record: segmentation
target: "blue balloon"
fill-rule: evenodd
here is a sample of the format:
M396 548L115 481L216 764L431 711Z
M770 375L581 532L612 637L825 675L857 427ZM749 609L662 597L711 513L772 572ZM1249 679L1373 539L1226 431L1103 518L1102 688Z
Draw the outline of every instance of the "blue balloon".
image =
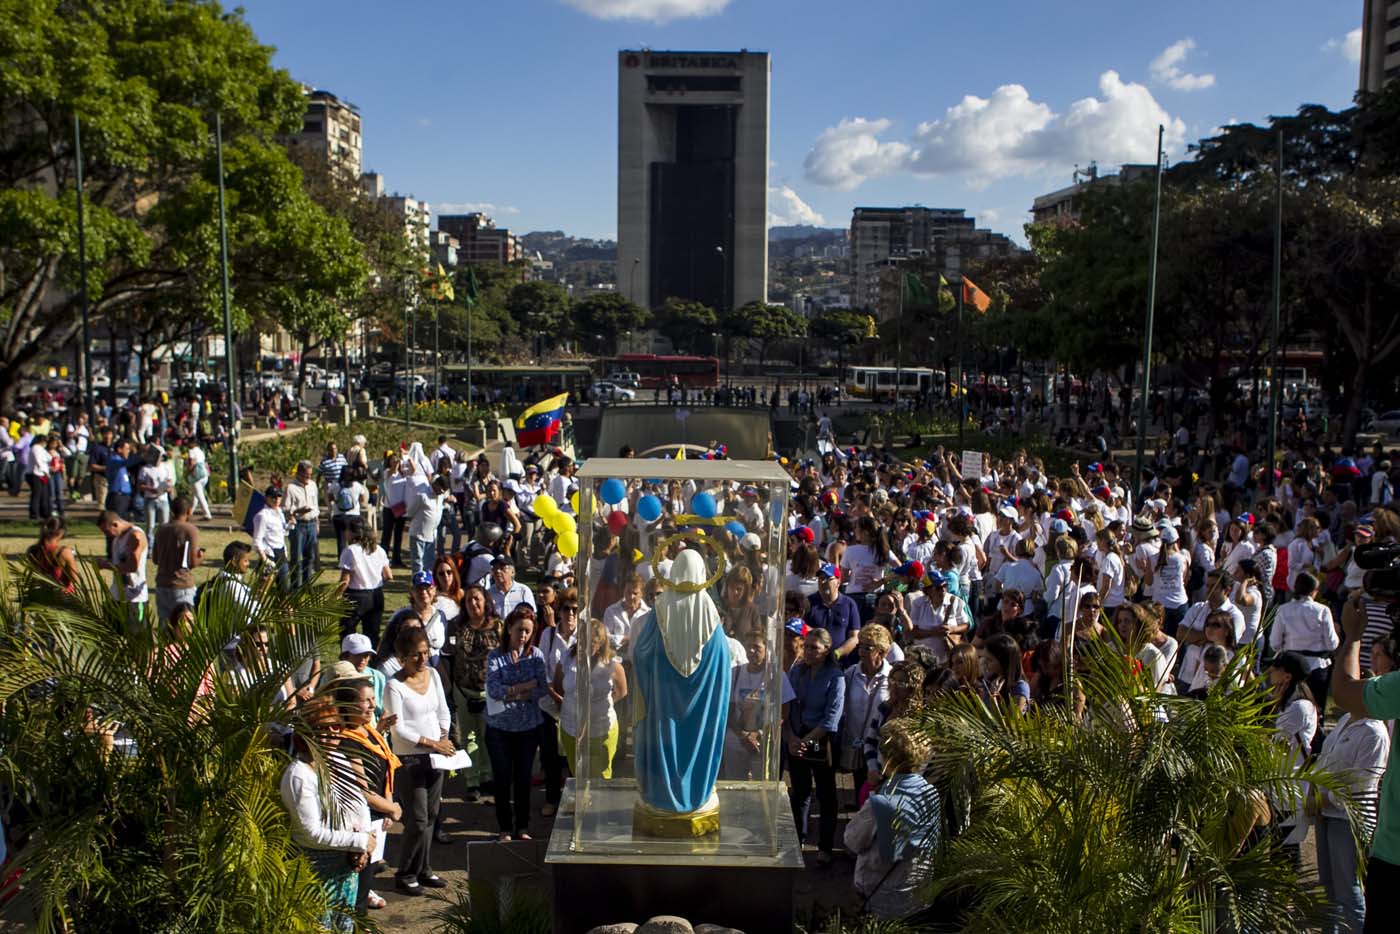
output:
M656 521L662 515L663 507L659 497L647 493L639 499L637 505L637 513L644 520L648 522Z
M717 512L717 505L713 495L707 492L699 492L693 495L690 504L691 512L698 517L706 519L713 518Z
M599 488L599 496L606 504L613 505L619 504L625 499L626 493L625 485L620 479L612 478L603 481Z
M732 520L725 525L726 530L736 537L741 538L747 533L746 527L740 522L736 520Z

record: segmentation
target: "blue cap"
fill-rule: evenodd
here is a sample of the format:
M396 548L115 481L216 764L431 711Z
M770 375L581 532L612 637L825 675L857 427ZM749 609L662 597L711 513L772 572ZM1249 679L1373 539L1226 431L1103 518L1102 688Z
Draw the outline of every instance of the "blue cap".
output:
M935 585L942 586L946 586L949 578L945 572L937 569L928 570L924 583L924 587Z
M412 585L415 587L435 586L435 580L432 573L427 571L417 571L412 576Z
M1070 530L1069 524L1062 519L1056 518L1051 522L1050 529L1053 534L1059 535L1068 534Z
M801 617L792 617L786 621L784 628L789 633L800 636L805 636L809 629Z
M841 575L840 568L833 564L829 563L823 563L819 566L818 573L819 578L836 579L840 579Z

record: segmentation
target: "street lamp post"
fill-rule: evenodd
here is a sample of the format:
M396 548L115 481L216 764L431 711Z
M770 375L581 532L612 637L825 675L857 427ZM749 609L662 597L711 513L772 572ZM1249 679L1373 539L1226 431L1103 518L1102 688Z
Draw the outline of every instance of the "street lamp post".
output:
M718 360L719 356L719 332L711 332L713 344L713 351L714 355ZM722 372L719 376L723 377Z
M237 426L234 421L234 382L233 337L229 288L228 252L222 143L221 113L215 112L215 136L218 179L217 196L220 244L221 292L224 327L225 371L228 388L228 404L225 411L230 466L229 487L231 497L236 500L239 482L236 437ZM116 375L114 366L110 381L114 387Z
M74 115L74 137L76 173L77 219L79 262L81 325L81 344L78 350L78 371L75 375L74 386L80 386L83 398L82 410L88 413L90 430L95 431L95 420L91 366L89 354L90 336L88 282L85 231L83 164L81 141L80 118Z
M725 252L723 245L718 245L714 248L719 259L721 284L721 301L719 311L721 315L727 310L729 303L727 275L727 266Z

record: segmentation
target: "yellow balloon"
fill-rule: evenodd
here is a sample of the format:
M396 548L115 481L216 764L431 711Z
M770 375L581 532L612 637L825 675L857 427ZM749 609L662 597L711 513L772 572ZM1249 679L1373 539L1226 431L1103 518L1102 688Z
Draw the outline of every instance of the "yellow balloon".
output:
M558 515L558 520L555 529L556 532L563 533L577 533L577 522L575 517L566 513L560 512Z
M579 511L580 500L579 497L579 493L577 490L572 493L569 501L576 515Z
M534 513L548 524L549 517L559 512L557 504L552 497L546 495L536 496L536 498L533 503L533 509Z
M573 558L577 556L579 547L579 540L576 532L570 531L565 531L559 535L557 544L559 552L566 558Z

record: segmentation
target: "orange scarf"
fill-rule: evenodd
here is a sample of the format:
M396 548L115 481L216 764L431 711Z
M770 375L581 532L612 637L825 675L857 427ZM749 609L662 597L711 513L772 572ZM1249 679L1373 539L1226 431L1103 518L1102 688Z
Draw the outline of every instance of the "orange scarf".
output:
M367 724L363 726L347 730L343 735L354 740L387 763L385 787L385 798L393 799L393 779L395 770L401 766L401 760L394 754L388 741L374 728Z

